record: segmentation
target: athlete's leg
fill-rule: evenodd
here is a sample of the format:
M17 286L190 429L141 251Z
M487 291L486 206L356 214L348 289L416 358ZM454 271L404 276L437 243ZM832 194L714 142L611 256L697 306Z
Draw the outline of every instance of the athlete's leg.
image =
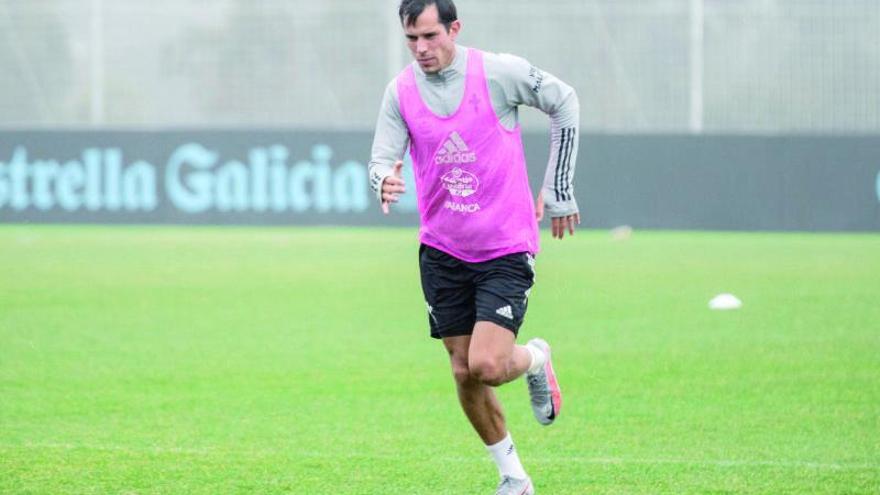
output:
M448 352L460 402L468 418L480 436L487 445L496 443L505 437L507 432L503 411L492 387L511 381L524 374L532 363L532 353L525 346L515 345L513 332L490 322L482 321L477 323L471 336L446 337L442 340Z
M480 437L486 445L493 445L506 437L507 433L504 415L500 404L496 397L492 387L483 383L473 375L469 367L469 349L472 343L472 336L460 336L443 338L444 344L449 354L452 370L456 385L459 401L468 419Z
M497 466L501 482L497 493L526 494L533 493L531 482L522 465L510 434L507 429L502 409L491 385L482 382L469 367L469 355L474 343L473 336L443 338L444 342L449 353L460 403L467 417L481 438ZM474 335L483 327L478 324Z
M515 334L510 330L494 323L487 321L477 321L471 339L468 356L468 366L471 375L485 385L498 386L511 381L524 374L532 363L532 353L524 346L515 344Z
M562 400L561 393L551 360L550 346L544 340L537 338L530 340L525 346L515 345L515 334L510 330L489 321L478 321L471 337L468 355L468 367L470 376L484 385L497 386L506 383L526 373L531 405L535 417L541 424L546 425L553 423L561 410Z

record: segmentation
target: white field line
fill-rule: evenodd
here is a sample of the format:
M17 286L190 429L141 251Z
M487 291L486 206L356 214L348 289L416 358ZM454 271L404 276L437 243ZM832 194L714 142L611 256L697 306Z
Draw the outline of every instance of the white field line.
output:
M880 470L880 464L864 463L847 463L771 460L708 460L661 458L589 457L581 456L561 456L529 458L529 463L556 463L561 461L580 464L609 465L682 465L700 467L769 467L826 470ZM1 449L44 449L67 450L87 450L124 453L133 455L154 454L178 454L198 456L217 454L247 454L260 456L285 457L300 457L312 459L355 459L359 458L399 460L400 455L362 452L351 452L343 454L335 454L312 452L298 452L292 455L279 450L263 449L242 450L209 448L184 448L159 446L133 447L124 446L62 443L26 443L24 444L0 444ZM489 461L476 453L474 457L454 456L430 456L431 460L447 462L472 462L478 459Z

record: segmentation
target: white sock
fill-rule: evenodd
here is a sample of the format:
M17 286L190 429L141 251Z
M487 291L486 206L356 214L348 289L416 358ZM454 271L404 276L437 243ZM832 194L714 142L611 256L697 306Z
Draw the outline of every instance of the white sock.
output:
M523 479L527 477L519 458L510 434L508 433L506 437L501 441L493 445L488 445L487 448L494 460L498 468L500 477L507 476L519 479Z
M527 372L532 374L537 372L541 370L544 365L546 361L546 354L539 348L535 346L526 344L525 347L529 352L531 356L531 363L527 371Z

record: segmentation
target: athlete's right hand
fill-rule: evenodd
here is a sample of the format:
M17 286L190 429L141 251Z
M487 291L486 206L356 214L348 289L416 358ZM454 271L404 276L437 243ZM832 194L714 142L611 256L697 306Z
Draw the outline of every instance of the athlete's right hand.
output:
M382 201L381 205L383 213L387 215L390 210L390 203L395 203L399 201L399 194L405 193L405 183L402 177L402 172L403 162L399 160L395 162L392 174L384 179L382 185Z

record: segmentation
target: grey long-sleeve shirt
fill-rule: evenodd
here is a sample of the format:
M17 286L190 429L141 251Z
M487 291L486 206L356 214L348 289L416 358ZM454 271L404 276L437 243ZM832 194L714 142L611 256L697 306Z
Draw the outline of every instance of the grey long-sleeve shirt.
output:
M573 193L573 182L578 146L579 104L575 90L555 77L533 66L523 58L507 54L485 53L484 68L495 113L505 128L512 129L518 124L518 105L527 105L538 109L549 115L551 122L551 141L550 154L542 188L546 214L552 217L566 216L579 212ZM371 186L381 201L381 184L392 172L394 162L402 158L409 144L409 136L406 124L400 112L396 78L387 85L376 125L369 171ZM457 109L464 95L468 49L457 44L454 58L450 66L436 74L426 74L417 63L413 63L417 87L425 104L438 115L448 116Z

